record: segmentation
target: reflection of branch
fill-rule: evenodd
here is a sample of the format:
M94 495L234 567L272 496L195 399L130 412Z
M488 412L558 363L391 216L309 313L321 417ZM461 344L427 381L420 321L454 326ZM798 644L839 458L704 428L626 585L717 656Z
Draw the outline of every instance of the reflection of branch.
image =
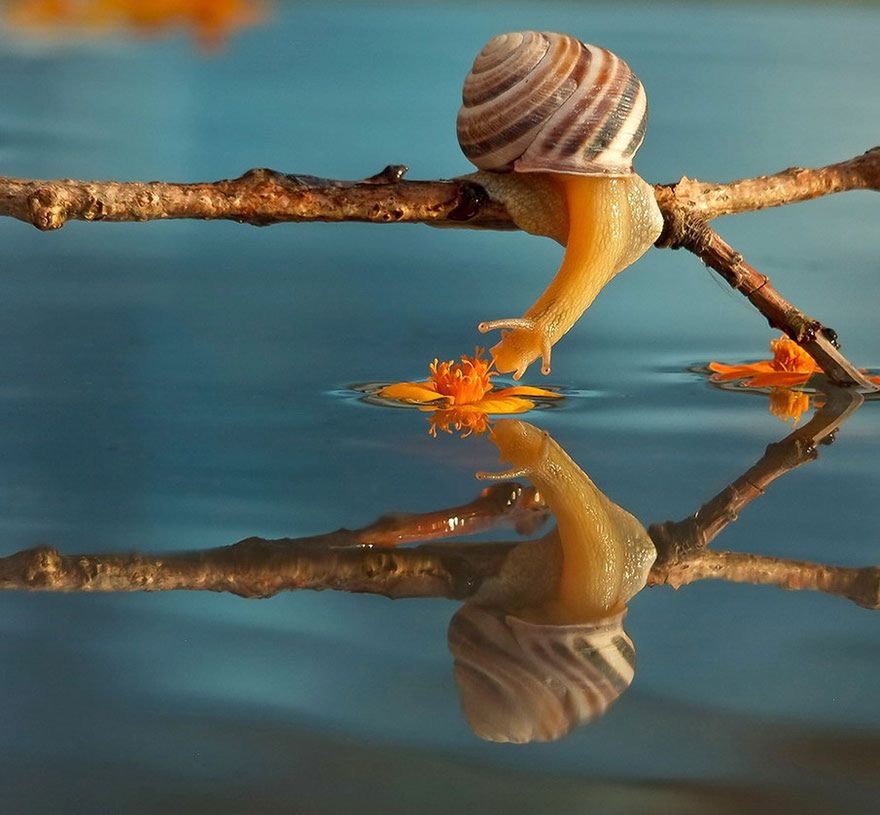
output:
M285 222L318 221L414 222L450 227L516 229L511 214L478 183L466 177L445 181L404 181L404 165L389 165L381 173L358 183L253 169L236 179L192 184L62 180L47 181L0 178L0 213L30 223L42 230L61 228L68 220L140 221L173 218L224 219L257 225ZM861 156L820 169L790 169L774 175L719 184L682 179L677 184L655 185L655 194L666 224L657 246L689 249L746 296L771 323L804 347L834 382L877 391L837 349L836 334L789 303L707 224L716 216L783 205L846 190L880 188L880 148L873 148Z
M485 488L471 503L425 514L401 513L386 515L366 527L305 538L269 540L253 537L224 548L162 555L126 554L64 556L52 548L41 547L0 558L0 589L23 589L60 592L71 591L91 592L193 590L224 591L246 597L267 597L286 590L322 589L383 594L390 597L431 596L465 598L489 576L496 574L510 547L496 544L458 546L451 544L388 551L362 547L395 546L405 542L472 534L503 524L510 524L521 534L533 534L550 516L535 488L505 481Z
M272 540L250 538L229 547L168 555L122 554L65 556L50 548L31 549L0 559L0 590L71 592L202 590L227 592L246 597L267 597L282 591L306 589L375 593L391 597L444 597L467 600L492 579L507 584L507 593L522 591L541 570L536 562L547 555L536 540L518 543L427 543L414 548L376 548L446 536L472 534L503 523L512 525L522 534L532 534L546 519L546 506L534 488L504 482L487 488L469 504L429 513L387 515L367 527L305 538ZM863 403L860 394L834 388L826 394L827 402L807 424L772 446L758 462L685 521L651 525L649 532L659 552L647 584L678 587L701 579L719 579L793 589L809 589L843 597L868 608L880 608L880 567L848 568L741 553L711 551L706 546L775 479L816 457L816 445L829 442L838 428Z
M651 525L649 531L659 554L648 581L649 585L667 584L675 588L703 579L717 579L761 585L771 585L790 590L809 589L847 598L866 608L880 608L880 567L849 568L735 552L715 552L706 548L728 524L736 520L741 510L758 497L779 477L816 458L818 445L832 443L837 430L863 404L864 398L856 392L830 388L825 406L817 410L809 422L780 441L768 446L764 455L748 470L717 495L702 505L693 516L682 521Z
M789 590L807 589L847 598L865 608L880 609L880 567L849 568L735 552L717 552L706 549L686 559L658 564L653 570L649 578L649 585L667 584L675 588L703 579L715 579L759 585L770 585Z
M403 543L475 534L508 522L521 535L533 534L549 519L549 511L534 487L525 487L513 482L503 482L486 487L476 499L464 505L427 513L395 513L384 516L368 526L352 533L357 544L394 547Z
M741 510L755 499L763 495L767 487L780 476L817 457L817 445L831 443L838 429L863 403L864 399L858 392L833 388L828 390L824 406L816 411L809 422L780 441L769 445L761 459L717 495L702 505L694 515L682 521L650 525L649 532L658 550L658 561L679 560L705 548L728 524L736 520Z
M18 589L53 592L105 592L195 590L226 592L249 598L268 597L283 591L305 589L374 593L392 597L468 597L486 578L496 573L510 548L503 545L426 546L415 549L385 550L359 548L334 548L353 543L349 533L332 533L314 538L270 540L250 538L228 547L188 553L152 556L144 554L62 555L56 550L45 547L23 551L0 559L0 589Z
M315 538L270 540L250 538L228 547L189 553L153 556L144 554L64 555L48 547L27 550L0 559L0 589L57 592L114 592L187 590L225 592L248 598L265 598L283 591L310 589L378 594L393 598L416 597L438 597L466 599L476 593L487 579L496 577L513 551L522 546L538 545L534 540L523 543L427 544L411 549L338 548L352 543L348 533L333 533ZM747 554L704 550L679 558L656 563L648 579L648 585L669 585L675 588L703 579L716 579L794 589L809 589L848 598L866 608L880 608L880 567L847 568Z

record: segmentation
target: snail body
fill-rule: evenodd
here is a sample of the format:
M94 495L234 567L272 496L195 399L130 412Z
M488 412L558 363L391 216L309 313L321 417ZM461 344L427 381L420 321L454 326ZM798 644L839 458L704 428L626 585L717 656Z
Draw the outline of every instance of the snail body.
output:
M500 342L491 349L497 369L520 378L531 363L540 357L544 374L549 373L552 346L568 331L611 278L642 255L655 242L662 228L662 218L651 187L632 172L632 158L644 138L647 110L644 87L626 63L607 50L562 34L521 32L494 37L478 55L464 85L463 100L457 123L459 141L467 157L481 170L476 179L507 205L516 223L526 231L554 236L567 246L562 265L549 287L522 317L481 322L480 332L504 328ZM557 193L543 196L557 212L535 212L535 196L528 189L549 184ZM516 175L516 183L494 183L492 176Z

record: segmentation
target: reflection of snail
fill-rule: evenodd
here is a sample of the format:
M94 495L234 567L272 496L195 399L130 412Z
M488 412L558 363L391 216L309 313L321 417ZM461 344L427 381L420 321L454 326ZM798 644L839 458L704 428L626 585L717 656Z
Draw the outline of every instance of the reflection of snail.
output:
M491 438L498 448L502 459L513 464L513 470L496 474L479 473L480 478L500 479L526 477L536 486L556 519L563 560L561 577L553 599L540 607L528 610L528 616L544 622L564 623L600 619L622 611L627 601L643 587L656 555L656 550L646 530L636 518L606 497L591 480L552 438L529 423L515 420L501 420L495 423Z
M496 36L482 49L465 81L457 126L459 141L467 157L482 170L475 178L507 207L518 226L528 232L554 237L567 246L563 263L552 283L522 318L481 322L479 330L508 329L492 351L498 369L520 378L532 361L542 358L542 372L549 373L551 348L574 324L608 280L643 254L658 239L663 221L651 187L632 172L631 161L644 136L647 109L644 88L626 63L610 52L563 34L520 32Z
M577 725L596 719L631 683L634 673L634 646L622 628L628 600L644 586L656 553L645 528L630 514L609 500L547 434L520 420L498 420L491 435L503 458L512 462L513 471L495 476L479 473L480 478L524 476L532 480L556 518L558 528L538 542L523 543L511 554L498 576L485 581L471 601L456 614L450 624L449 638L464 715L477 734L489 740L520 742L559 739Z

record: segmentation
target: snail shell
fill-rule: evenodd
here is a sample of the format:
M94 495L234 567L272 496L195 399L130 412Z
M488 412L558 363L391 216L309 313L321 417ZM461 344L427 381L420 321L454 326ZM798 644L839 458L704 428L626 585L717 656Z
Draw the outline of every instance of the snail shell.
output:
M499 610L466 603L454 616L449 627L448 642L455 661L454 672L463 712L470 726L479 737L490 741L521 743L558 740L576 727L598 718L630 685L634 676L635 656L633 644L622 628L624 612L597 622L562 626L529 623Z
M480 169L495 171L556 172L580 175L625 176L632 173L632 159L643 140L647 117L647 102L644 88L628 64L608 50L563 34L527 31L499 35L490 40L477 57L464 83L462 107L457 120L458 139L465 154Z

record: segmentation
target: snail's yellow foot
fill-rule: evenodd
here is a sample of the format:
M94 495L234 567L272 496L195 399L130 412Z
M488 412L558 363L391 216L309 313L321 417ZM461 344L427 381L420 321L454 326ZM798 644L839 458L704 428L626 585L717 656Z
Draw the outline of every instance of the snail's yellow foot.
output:
M502 373L514 372L513 379L519 380L532 362L539 358L542 360L542 373L546 375L550 373L552 340L547 331L535 320L528 318L510 318L483 322L478 325L478 330L482 333L497 329L505 329L500 342L490 350L498 371Z

